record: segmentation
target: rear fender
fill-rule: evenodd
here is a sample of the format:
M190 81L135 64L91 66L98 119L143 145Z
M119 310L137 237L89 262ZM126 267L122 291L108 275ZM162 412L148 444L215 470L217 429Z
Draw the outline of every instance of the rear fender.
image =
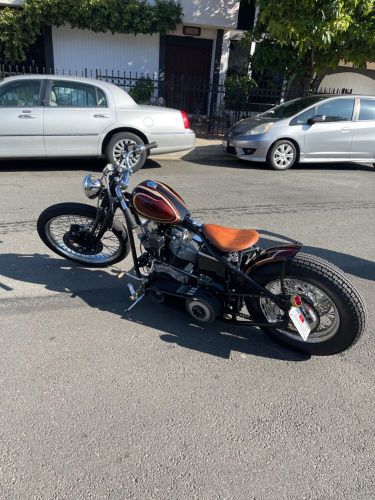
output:
M292 259L300 250L303 244L297 243L295 244L290 244L271 247L262 251L255 260L253 260L247 265L243 271L247 275L251 274L254 270L259 268L259 267L286 260Z

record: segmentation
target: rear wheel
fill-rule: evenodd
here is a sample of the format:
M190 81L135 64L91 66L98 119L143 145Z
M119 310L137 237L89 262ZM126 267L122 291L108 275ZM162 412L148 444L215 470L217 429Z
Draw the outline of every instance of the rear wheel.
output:
M297 350L316 355L329 355L338 353L347 349L356 342L364 330L366 321L366 309L362 297L348 278L341 270L332 264L317 257L305 254L299 254L286 264L284 283L288 295L299 295L302 300L302 308L311 328L311 332L305 342L290 319L285 328L278 328L272 327L272 323L285 319L285 313L274 304L269 298L249 298L245 300L248 311L258 322L268 322L270 326L262 329L276 340ZM281 279L282 263L275 263L260 268L250 275L253 279L276 295L281 294Z
M46 246L62 257L81 264L87 267L106 267L114 264L124 259L129 252L128 234L124 226L115 221L110 229L105 232L100 241L94 244L90 243L90 232L96 218L97 211L95 207L78 203L62 203L48 208L40 214L37 224L37 229L40 237Z
M133 133L129 132L119 132L112 136L105 149L105 155L108 162L114 165L117 164L117 165L122 161L123 157L122 155L124 151L126 151L127 146L132 146L142 144L144 143L142 139L137 135ZM143 152L136 154L130 158L130 164L134 171L141 169L144 165L146 161L147 157L147 152Z

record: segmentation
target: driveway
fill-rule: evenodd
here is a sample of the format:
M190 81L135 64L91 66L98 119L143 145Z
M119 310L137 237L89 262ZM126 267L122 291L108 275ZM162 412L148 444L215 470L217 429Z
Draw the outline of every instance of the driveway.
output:
M115 270L130 267L129 260L115 269L87 270L53 255L38 239L34 224L40 212L48 205L62 201L86 201L81 191L81 179L89 169L100 170L102 161L0 162L0 351L3 357L0 366L0 498L151 499L270 499L373 498L375 484L374 463L374 351L375 265L374 261L375 207L375 173L373 167L349 165L306 166L281 173L232 159L151 162L133 177L133 184L147 178L159 179L174 187L188 202L194 215L208 222L260 229L266 245L280 238L303 240L307 251L330 259L347 271L366 297L371 320L367 332L352 350L334 357L308 359L276 344L257 329L245 330L217 322L205 328L195 326L177 303L159 306L147 298L127 315L125 281L115 278Z

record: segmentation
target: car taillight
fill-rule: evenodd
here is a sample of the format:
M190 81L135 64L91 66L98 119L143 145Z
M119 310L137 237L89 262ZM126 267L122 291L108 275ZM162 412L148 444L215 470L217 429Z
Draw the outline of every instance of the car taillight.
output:
M185 111L181 110L180 112L181 112L182 117L185 129L190 129L190 121L188 115Z

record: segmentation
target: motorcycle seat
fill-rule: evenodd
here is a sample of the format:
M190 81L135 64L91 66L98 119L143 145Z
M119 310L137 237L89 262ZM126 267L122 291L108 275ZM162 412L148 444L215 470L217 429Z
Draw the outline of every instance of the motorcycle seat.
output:
M213 224L205 224L203 228L203 233L208 240L216 247L223 252L233 252L246 250L256 244L260 237L259 233L255 230L249 229L242 229L230 228Z

